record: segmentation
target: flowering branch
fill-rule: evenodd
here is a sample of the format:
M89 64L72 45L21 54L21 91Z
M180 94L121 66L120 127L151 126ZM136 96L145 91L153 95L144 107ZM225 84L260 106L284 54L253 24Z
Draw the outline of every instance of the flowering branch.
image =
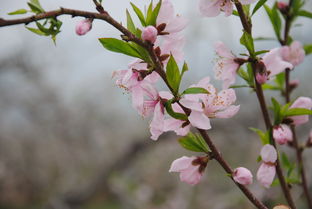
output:
M312 208L312 199L309 191L308 184L306 177L305 167L304 166L302 154L302 149L299 145L296 132L295 127L294 125L291 125L291 129L293 137L292 140L292 146L295 150L296 151L296 155L298 166L297 164L298 168L301 178L301 183L309 208ZM283 12L285 16L285 20L284 39L279 43L283 46L287 45L288 43L290 30L292 21L293 21L293 17L291 13L291 9L293 4L293 0L290 0L288 5L286 7L284 12ZM291 88L290 87L290 71L291 71L288 67L285 71L285 99L286 103L289 103L290 101Z
M266 127L266 128L269 132L271 136L272 134L272 126L270 118L266 104L265 99L263 92L262 86L258 81L256 77L257 70L256 67L257 62L253 62L252 65L253 70L254 74L254 77L256 88L255 88L258 100L259 101L264 120ZM285 180L285 179L280 163L279 159L277 156L276 165L276 171L285 197L288 203L292 209L296 209L295 205L288 186ZM240 2L236 2L235 4L244 29L252 38L252 24L247 24L248 20L242 8L242 6ZM271 140L272 145L276 148L275 140Z

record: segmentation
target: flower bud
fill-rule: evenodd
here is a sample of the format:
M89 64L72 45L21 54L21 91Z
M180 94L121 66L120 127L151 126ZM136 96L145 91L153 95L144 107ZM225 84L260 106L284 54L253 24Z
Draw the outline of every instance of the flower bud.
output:
M156 43L155 42L157 38L158 32L156 28L152 26L147 26L149 27L144 28L142 32L142 39L146 41L148 41L152 43Z
M273 130L273 137L278 144L282 145L288 142L288 141L292 141L293 137L292 131L290 129L286 124L280 124L282 125L275 126Z
M252 184L253 180L253 176L249 170L243 167L239 167L235 169L233 175L233 179L238 183L243 185L247 185Z
M76 34L82 36L80 35L84 35L92 29L92 20L90 19L85 19L77 23L76 28Z
M288 11L288 4L285 2L280 1L278 2L277 3L277 7L281 12L282 14L286 14Z
M262 73L264 74L258 73L257 72L256 79L259 84L263 84L266 83L266 82L268 79L267 73Z

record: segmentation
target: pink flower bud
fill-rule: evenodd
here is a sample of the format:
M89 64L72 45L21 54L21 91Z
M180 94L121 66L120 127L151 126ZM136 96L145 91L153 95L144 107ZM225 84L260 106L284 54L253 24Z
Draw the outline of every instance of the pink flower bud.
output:
M260 183L262 185L266 188L269 188L271 185L274 179L276 173L276 169L274 165L271 165L266 163L262 163L257 172L257 179Z
M142 32L142 39L146 41L148 41L152 43L156 43L155 42L157 38L158 32L156 28L152 26L147 26L149 27L144 28Z
M276 126L274 127L273 132L273 137L278 144L282 145L288 142L288 141L292 141L293 137L292 132L289 127L289 126L285 124L280 124L282 125Z
M272 145L268 144L267 144L263 146L260 153L262 160L263 161L266 163L275 163L275 162L277 159L277 154L276 150Z
M243 167L239 167L235 169L233 175L233 179L238 183L243 185L247 185L252 184L253 178L253 176L251 172L247 169Z
M92 29L92 20L90 19L85 19L77 23L76 28L76 34L82 36L80 35L84 35Z
M266 73L260 74L261 73L257 73L256 78L256 79L259 84L263 84L267 82L266 81L268 80L268 77Z
M288 6L289 5L285 2L280 1L276 3L278 4L277 5L278 9L283 10L287 8Z
M199 157L188 157L184 156L172 162L169 172L180 172L180 180L189 184L194 185L199 183L203 174L203 170L204 170L207 164L208 160L204 157L203 158Z

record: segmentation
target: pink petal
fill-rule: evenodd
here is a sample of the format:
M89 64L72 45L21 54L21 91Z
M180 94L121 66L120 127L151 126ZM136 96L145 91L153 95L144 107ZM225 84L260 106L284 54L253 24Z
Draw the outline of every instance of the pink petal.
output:
M131 89L132 99L132 103L133 109L134 107L137 111L142 113L143 112L144 98L143 90L140 86L136 86Z
M185 107L189 108L189 109L201 112L203 111L203 107L201 102L189 100L184 98L183 97L180 101L181 104Z
M312 102L311 98L307 97L300 97L289 107L292 108L303 108L311 110L312 106ZM293 120L293 124L298 125L300 125L308 122L309 120L309 115L304 115L300 116L297 116L289 117Z
M239 112L240 106L241 105L234 106L236 105L232 105L230 106L224 110L220 111L221 112L216 112L215 115L216 118L230 118L237 114L238 110Z
M292 131L290 130L289 126L285 124L282 124L274 128L273 131L273 137L278 144L282 145L288 142L288 141L292 141L293 137Z
M171 2L170 0L163 0L161 6L159 13L157 17L157 26L163 23L167 23L169 19L170 21L174 16L175 10L174 12L174 7Z
M280 53L280 48L275 48L271 50L269 50L271 51L264 55L263 60L264 63L268 72L270 72L269 76L271 77L278 74L282 72L287 68L292 69L293 67L294 66L290 63L283 60Z
M171 20L168 24L165 29L165 32L169 32L170 34L172 33L176 33L181 31L187 26L188 22L186 18L179 16L177 16L172 19Z
M196 157L188 157L184 156L182 157L177 159L173 161L169 170L169 172L180 172L187 169L188 168L192 165L192 161L196 159Z
M285 46L281 48L281 52L282 58L286 61L291 63L295 66L296 66L303 62L305 56L305 52L303 48L301 43L299 41L295 41L289 46Z
M262 163L257 172L257 179L265 188L269 188L271 185L274 179L276 171L275 166L267 165L269 164Z
M220 14L221 4L224 1L222 0L200 0L199 7L200 12L203 16L210 17L214 17Z
M230 16L232 14L233 10L233 4L231 0L224 0L223 5L222 7L221 5L221 10L223 10L225 14L225 16Z
M151 137L153 140L157 140L160 135L164 132L164 115L163 108L161 104L161 102L158 102L155 107L154 115L152 121L150 125L150 131L152 135Z
M180 177L181 181L187 183L191 185L195 185L199 183L201 179L202 175L203 174L199 172L199 166L193 166L187 170L185 170L180 173Z
M197 128L207 130L211 128L210 121L210 120L204 113L196 111L193 110L190 115L188 119L192 125L193 126Z
M230 50L226 47L224 43L220 41L219 41L215 43L214 46L215 50L218 55L218 56L230 59L234 59L235 57Z
M275 163L277 159L277 154L276 150L272 145L268 144L267 144L263 146L260 153L262 160L263 161L267 163Z

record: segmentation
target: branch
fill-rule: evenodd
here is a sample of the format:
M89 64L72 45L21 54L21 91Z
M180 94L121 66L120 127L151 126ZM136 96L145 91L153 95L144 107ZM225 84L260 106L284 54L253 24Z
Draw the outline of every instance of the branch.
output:
M77 16L88 18L103 20L105 21L114 27L122 33L127 36L129 40L134 42L144 47L147 47L147 43L146 43L142 40L138 38L128 30L115 20L106 12L102 13L98 13L85 11L70 9L65 8L61 8L58 10L54 10L42 13L28 17L24 18L7 20L2 18L0 18L0 27L15 25L22 24L29 24L29 23L38 21L44 19L53 17L55 18L62 15L70 15L74 17Z
M260 105L267 131L270 131L270 135L272 138L272 126L266 103L261 84L258 83L256 77L256 65L255 60L253 63L252 61L252 66L254 74L254 79L256 86L255 90L256 90L257 97L260 104ZM282 189L284 195L289 205L292 209L296 209L296 207L293 200L288 186L286 181L280 164L279 158L278 156L276 163L276 170ZM252 35L252 25L248 20L242 8L242 7L241 3L237 2L236 1L235 5L239 14L239 16L241 20L242 25L245 31ZM277 148L274 140L272 140L271 143L275 148L277 151Z

